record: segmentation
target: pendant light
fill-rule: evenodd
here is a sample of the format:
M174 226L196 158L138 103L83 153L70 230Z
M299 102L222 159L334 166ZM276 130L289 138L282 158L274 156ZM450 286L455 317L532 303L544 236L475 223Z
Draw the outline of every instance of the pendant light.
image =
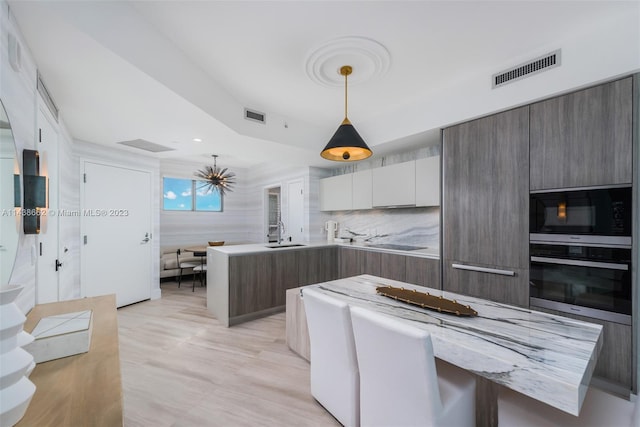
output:
M346 162L362 160L371 156L372 152L351 123L347 115L347 78L353 71L351 66L345 65L340 68L340 74L345 77L345 118L336 132L321 153L322 157L329 160Z
M228 168L221 169L217 167L217 163L216 162L218 155L212 155L214 158L214 166L205 166L203 170L198 170L195 174L195 176L204 180L202 187L206 188L208 192L215 190L219 192L223 197L226 191L232 191L232 186L235 185L235 173L231 172L227 172Z

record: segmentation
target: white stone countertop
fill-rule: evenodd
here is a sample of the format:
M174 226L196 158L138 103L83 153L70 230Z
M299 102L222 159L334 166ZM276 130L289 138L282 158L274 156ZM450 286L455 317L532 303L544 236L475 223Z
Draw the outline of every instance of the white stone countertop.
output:
M398 254L439 260L439 252L438 248L424 248L413 250L401 250L385 248L378 248L361 242L344 243L330 242L323 241L321 242L304 242L300 243L292 242L284 242L280 245L272 243L262 243L218 246L214 247L208 247L208 251L217 251L232 256L252 254L259 253L284 251L289 250L303 250L309 248L334 247L348 247L373 251ZM297 246L289 246L291 245L299 245Z
M602 345L602 326L536 311L367 275L362 275L309 286L346 302L409 321L420 328L430 332L435 355L439 358L571 414L578 415ZM461 304L469 305L479 313L476 317L460 317L414 306L376 294L376 287L380 285L402 287L457 300Z

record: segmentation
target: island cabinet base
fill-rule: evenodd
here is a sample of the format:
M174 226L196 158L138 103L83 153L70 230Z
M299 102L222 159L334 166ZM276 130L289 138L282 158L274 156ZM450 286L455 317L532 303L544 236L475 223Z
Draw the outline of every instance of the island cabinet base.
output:
M257 252L232 255L212 249L208 250L208 265L212 266L207 273L207 308L226 326L231 326L284 311L285 307L287 290L304 285L337 279L337 247L304 247L299 249L268 249L272 252Z
M308 328L305 309L301 293L301 288L295 288L287 291L286 298L286 341L289 348L295 353L304 359L310 362L310 344Z

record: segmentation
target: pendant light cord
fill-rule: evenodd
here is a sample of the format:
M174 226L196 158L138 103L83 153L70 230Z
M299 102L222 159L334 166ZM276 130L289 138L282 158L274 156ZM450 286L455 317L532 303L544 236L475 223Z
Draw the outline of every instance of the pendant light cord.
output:
M343 74L345 75L345 119L349 118L348 117L348 92L347 88L348 84L347 79L348 81L348 73Z

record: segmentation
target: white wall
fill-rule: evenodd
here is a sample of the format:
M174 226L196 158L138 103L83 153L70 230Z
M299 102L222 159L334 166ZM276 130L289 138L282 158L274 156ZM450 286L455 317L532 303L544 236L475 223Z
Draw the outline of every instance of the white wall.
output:
M236 184L233 190L225 195L223 201L223 212L164 211L162 207L163 199L159 199L160 223L160 247L173 246L206 245L208 241L224 241L228 244L245 243L250 241L249 222L247 212L251 210L250 204L256 202L247 198L247 170L239 168L230 168L236 175ZM185 162L172 160L161 160L160 167L159 185L162 193L162 177L194 179L194 171L204 168L204 163ZM218 161L219 166L224 166L224 162Z
M288 203L287 184L293 181L302 180L304 189L304 216L305 220L304 241L311 241L320 239L319 226L319 217L316 207L318 191L317 174L323 175L323 171L312 168L286 165L273 162L264 164L249 170L247 176L248 181L247 192L247 199L251 202L247 203L247 225L249 232L249 240L253 242L266 242L267 231L265 227L265 216L267 201L265 195L265 190L270 187L281 186L281 204L282 220L286 229L288 222ZM284 238L289 235L285 230Z
M594 21L591 25L563 40L556 40L552 43L532 51L524 51L518 56L511 58L508 63L498 63L490 69L480 70L461 78L452 85L444 86L425 97L416 100L410 108L404 108L382 120L372 119L359 123L358 129L366 129L365 139L371 142L375 152L375 145L398 138L397 130L402 129L405 136L415 135L428 130L445 128L451 125L555 96L640 71L640 15L631 13L616 19ZM556 50L562 49L562 61L561 66L506 85L492 90L491 79L492 75ZM535 22L523 31L536 31Z
M16 147L18 161L22 171L22 153L24 149L35 149L35 142L36 100L35 96L36 66L22 37L13 20L10 16L6 2L0 0L0 97L6 110L11 125ZM25 313L35 305L35 246L36 240L34 235L25 235L20 232L18 251L12 274L9 283L21 285L25 287L15 302ZM20 42L22 49L22 59L20 71L15 71L10 65L8 59L8 34L14 35Z

